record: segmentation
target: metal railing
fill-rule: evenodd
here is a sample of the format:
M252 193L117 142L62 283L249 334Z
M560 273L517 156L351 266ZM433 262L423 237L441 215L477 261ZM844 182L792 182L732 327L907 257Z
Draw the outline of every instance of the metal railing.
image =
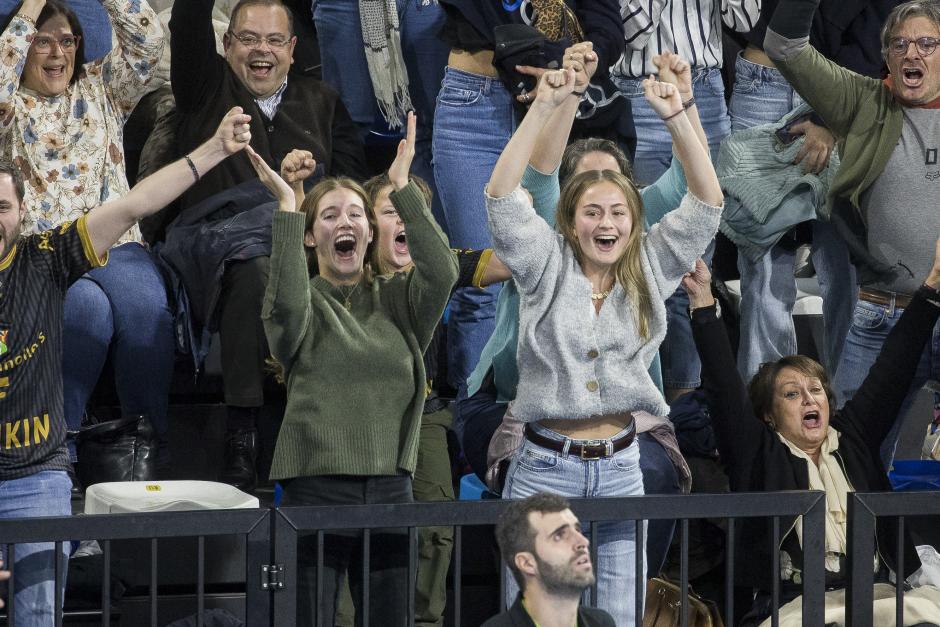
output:
M98 540L102 546L104 569L101 592L102 626L107 627L111 624L111 540L150 539L150 625L157 627L158 593L159 538L196 537L197 605L198 624L202 626L205 603L205 538L213 536L244 536L246 544L246 621L248 625L270 625L271 595L262 588L262 573L260 565L270 563L271 539L271 511L267 509L224 510L92 515L0 520L0 536L5 544L11 576L6 603L7 625L16 625L14 597L15 565L15 543L54 542L57 559L55 570L55 589L60 591L64 577L61 555L63 543L75 540ZM55 626L60 627L63 620L62 595L55 594Z
M680 625L688 625L688 523L691 518L728 518L728 537L734 537L736 520L744 518L774 518L772 537L773 573L780 572L776 549L781 543L779 518L804 516L803 625L823 625L825 496L823 492L797 492L682 495L587 499L571 499L572 509L582 522L636 520L637 546L643 546L643 520L678 519L681 543L680 582ZM287 507L276 510L274 527L275 541L275 564L284 571L284 586L274 598L274 625L294 625L297 603L298 538L305 533L315 533L317 550L315 601L318 608L322 605L323 553L326 532L353 529L364 530L361 550L364 574L369 570L370 531L381 528L407 528L409 541L409 581L415 581L415 528L427 526L454 526L455 530L452 598L454 627L461 627L462 528L470 526L494 524L508 502L494 500L452 503L419 503L403 505L374 505L331 507ZM725 582L725 619L727 624L734 624L734 542L727 542ZM369 595L368 577L363 577L360 610L367 626ZM646 592L646 580L636 576L635 607L642 607ZM774 576L772 623L778 625L779 593L779 576ZM409 624L414 620L414 593L411 585L408 602ZM499 606L503 608L504 570L500 569ZM592 558L596 559L596 526L591 527ZM636 572L643 573L643 551L637 551ZM323 616L317 615L315 625L322 625Z
M64 542L90 538L102 542L104 569L101 586L101 625L111 625L110 571L112 558L111 540L150 539L149 624L157 627L160 598L158 586L159 540L167 538L197 538L197 548L192 560L196 568L196 614L201 625L206 602L205 539L214 536L241 536L245 543L245 621L251 627L295 625L298 589L298 540L306 533L317 537L317 582L322 581L324 539L337 530L362 530L363 572L368 574L371 533L380 528L408 529L409 581L415 581L416 530L421 527L452 526L454 530L449 624L460 627L463 596L464 528L494 524L508 503L494 500L415 504L202 511L74 516L0 521L0 534L10 557L9 567L16 578L14 543L54 542L58 555ZM689 520L705 518L727 520L727 539L733 538L742 519L772 518L767 541L772 548L771 575L779 573L780 519L803 515L803 625L824 625L824 563L825 496L820 492L796 492L680 495L571 500L572 508L582 522L634 521L638 546L642 546L645 520L676 519L680 545L680 599L687 600L689 573ZM905 516L940 514L940 499L936 493L850 494L849 511L850 620L856 625L871 625L872 581L871 556L874 552L874 523L876 516L900 516L901 528ZM735 543L726 541L724 617L728 625L734 624ZM778 625L780 576L774 576L772 625ZM369 577L363 577L361 608L368 624ZM646 580L637 576L634 594L639 608L646 594ZM500 568L497 606L502 608L505 590L504 570ZM8 624L15 624L12 584L7 599ZM413 585L409 586L408 615L413 618L415 607ZM688 625L689 609L684 601L680 609L680 625ZM596 561L597 525L591 525L592 555ZM56 600L56 626L63 622L61 599ZM644 553L636 551L636 572L642 572ZM57 590L64 576L60 563L56 569ZM322 587L318 582L315 593L322 598Z
M905 518L940 515L940 492L928 491L907 492L867 493L850 493L848 503L848 532L847 545L849 574L846 600L848 625L855 627L869 627L873 626L874 580L875 575L871 557L878 552L876 533L877 518L897 518L897 527L894 550L897 554L896 572L904 573ZM903 625L904 601L904 585L898 585L895 589L896 625Z

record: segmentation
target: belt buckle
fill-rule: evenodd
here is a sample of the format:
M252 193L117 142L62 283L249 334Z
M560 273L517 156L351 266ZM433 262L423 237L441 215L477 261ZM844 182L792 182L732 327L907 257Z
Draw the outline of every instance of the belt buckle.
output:
M583 461L592 461L601 459L607 455L607 440L586 440L581 443L581 450L580 459ZM588 455L586 452L589 447L598 447L602 448L604 452L602 454L592 455Z

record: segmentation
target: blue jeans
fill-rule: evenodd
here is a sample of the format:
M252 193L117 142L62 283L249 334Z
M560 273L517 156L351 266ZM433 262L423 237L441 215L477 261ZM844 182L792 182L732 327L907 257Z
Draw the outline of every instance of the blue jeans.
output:
M414 174L424 179L435 193L432 208L435 218L443 225L443 212L434 185L431 154L432 132L436 98L440 87L450 48L439 39L438 34L445 20L444 10L436 0L397 0L403 58L408 72L409 92L417 118L416 151L412 169ZM364 50L358 3L350 0L312 0L313 14L319 40L323 79L337 90L352 119L367 134L381 116L377 107Z
M791 313L797 296L794 276L795 252L778 245L771 249L755 264L742 255L738 256L738 267L741 277L740 340L737 361L739 370L745 381L749 381L763 363L797 353L796 335ZM824 365L829 373L834 373L839 362L843 342L849 326L855 299L854 271L844 242L829 223L816 220L813 224L812 257L824 304L825 347L820 347ZM736 63L736 75L730 105L732 129L736 131L777 121L804 102L778 70L755 64L739 56Z
M433 147L433 162L435 179L446 217L448 236L453 247L481 249L492 245L487 223L483 191L498 158L512 134L515 124L511 95L499 79L468 73L447 66L435 112ZM458 389L475 367L484 346L495 326L495 312L499 286L493 285L486 289L464 288L455 291L451 301L448 328L448 379L452 387Z
M49 627L54 624L55 592L55 545L51 543L15 544L14 556L15 584L15 610L17 627ZM72 483L64 471L43 471L19 479L0 481L0 519L17 519L47 516L71 516L70 490ZM64 597L69 542L64 542L62 546L62 587L57 593ZM4 555L4 567L8 561Z
M842 356L832 385L840 406L853 397L861 385L880 352L885 340L903 312L901 308L875 304L858 299L842 352ZM927 382L940 380L940 323L938 323L919 361L911 386L892 427L881 448L881 458L887 470L893 461L898 438L906 416L918 392ZM922 418L925 425L934 419L931 415Z
M616 497L644 494L643 478L640 470L640 449L636 439L628 448L608 458L584 461L572 455L566 455L544 448L524 439L523 444L514 456L509 469L503 494L504 498L521 499L539 492L549 492L568 497ZM642 608L635 608L636 527L633 520L597 523L597 561L594 566L597 580L597 606L611 614L616 624L625 626L636 624L635 618L642 615ZM518 587L512 576L507 573L506 604L510 606L517 595ZM563 442L566 437L533 423L532 427L541 435ZM584 534L590 538L589 526L585 525ZM641 576L646 577L646 563Z
M72 285L67 292L64 309L63 371L66 422L70 430L79 429L87 403L109 356L113 365L117 393L124 413L148 416L163 444L168 429L167 414L168 394L173 372L175 349L172 314L169 309L164 281L148 250L136 243L127 243L110 250L107 266L92 270ZM76 453L71 449L73 461Z

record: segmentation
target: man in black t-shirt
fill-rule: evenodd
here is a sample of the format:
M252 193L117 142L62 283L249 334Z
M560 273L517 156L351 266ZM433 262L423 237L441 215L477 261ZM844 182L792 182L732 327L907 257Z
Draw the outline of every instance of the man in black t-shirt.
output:
M70 515L69 457L66 451L62 377L62 324L64 299L68 287L86 272L107 262L108 251L135 222L168 204L213 166L246 146L250 138L249 117L236 107L226 115L213 137L181 160L169 165L138 184L125 197L97 207L79 219L34 235L21 235L26 209L23 202L23 183L15 169L0 166L0 519ZM53 622L55 557L52 543L17 544L15 552L15 625L45 625Z

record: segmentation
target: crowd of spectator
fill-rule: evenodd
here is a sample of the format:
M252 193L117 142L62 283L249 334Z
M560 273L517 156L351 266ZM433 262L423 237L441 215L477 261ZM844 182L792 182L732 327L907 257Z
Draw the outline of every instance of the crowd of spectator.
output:
M175 0L25 0L0 4L0 342L0 518L67 514L79 456L75 436L88 423L95 386L112 378L123 416L152 423L157 453L152 479L166 476L170 462L168 403L177 357L186 353L200 367L211 342L219 343L226 435L219 480L250 492L261 482L279 481L285 506L453 501L456 468L466 468L504 499L523 499L545 491L564 497L686 493L703 478L697 456L724 472L730 491L818 489L827 492L827 585L844 587L845 495L851 489L884 490L902 425L919 388L937 377L940 252L936 186L940 184L940 5L934 0L851 2L826 0ZM394 529L373 533L369 604L372 624L405 624L409 587L414 585L418 625L442 625L453 532L432 526L420 531L417 582L407 582L408 538ZM619 626L638 623L633 563L640 550L648 577L667 567L674 522L655 521L638 540L633 523L605 522L597 528L597 603ZM314 539L300 542L298 624L312 624L318 611L331 623L361 605L361 537L328 533L319 557ZM587 543L564 500L537 501L514 514L534 542L500 531L510 577L505 599L517 616L530 611L524 589L543 590L547 572L536 551L549 513L565 530L565 549L581 560ZM49 624L55 594L53 545L35 544L16 550L16 593L17 616L30 625ZM799 355L792 315L799 273L817 278L823 302L819 361ZM759 625L770 615L769 555L757 524L742 532L750 560L741 583L755 591L744 624ZM795 521L781 543L783 601L798 603L801 527ZM710 287L740 278L740 306L724 318ZM877 581L888 582L897 562L893 530L885 527ZM258 473L263 430L277 431L270 472ZM910 600L940 609L940 590ZM908 572L920 563L909 542L902 547ZM691 423L714 439L680 434ZM398 141L393 157L375 138ZM577 598L587 577L565 589ZM320 557L327 580L315 581Z

